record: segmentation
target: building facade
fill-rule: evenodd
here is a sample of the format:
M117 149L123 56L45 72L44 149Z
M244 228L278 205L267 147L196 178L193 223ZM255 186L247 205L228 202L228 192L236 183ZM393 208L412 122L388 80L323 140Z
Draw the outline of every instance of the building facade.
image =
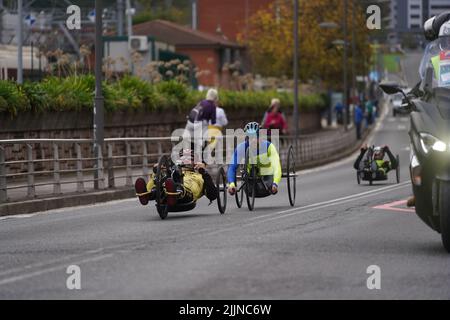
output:
M390 0L390 16L385 19L387 22L387 27L390 31L389 38L392 43L399 43L406 37L415 37L418 39L423 38L422 33L423 25L428 19L445 11L450 11L450 0Z
M246 30L248 30L249 20L257 11L268 8L273 3L277 1L277 0L201 0L196 0L197 4L197 25L199 30L211 33L216 33L224 36L230 40L236 41L239 33L245 35Z

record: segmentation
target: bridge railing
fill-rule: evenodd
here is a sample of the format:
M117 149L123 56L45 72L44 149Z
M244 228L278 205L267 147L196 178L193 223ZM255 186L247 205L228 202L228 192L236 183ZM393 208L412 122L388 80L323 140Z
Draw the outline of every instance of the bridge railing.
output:
M132 187L135 178L141 176L148 176L153 166L162 155L170 155L173 144L172 137L153 137L151 138L109 138L104 141L101 159L94 158L93 143L92 139L28 139L0 140L0 203L46 196L52 196L70 193L80 193L87 192L97 189L111 189L119 187ZM356 141L356 135L353 129L348 131L336 130L331 134L303 135L298 138L287 136L280 137L278 146L281 160L284 166L289 146L293 145L296 151L297 167L329 157L353 146ZM231 152L234 146L227 146Z

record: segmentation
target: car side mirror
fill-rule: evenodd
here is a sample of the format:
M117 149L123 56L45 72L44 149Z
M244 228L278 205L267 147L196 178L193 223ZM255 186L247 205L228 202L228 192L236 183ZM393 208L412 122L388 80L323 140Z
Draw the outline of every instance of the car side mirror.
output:
M389 95L400 93L403 95L405 103L400 107L405 111L410 112L414 110L415 109L414 105L409 98L405 93L397 84L385 83L381 83L379 86L383 92L384 92Z

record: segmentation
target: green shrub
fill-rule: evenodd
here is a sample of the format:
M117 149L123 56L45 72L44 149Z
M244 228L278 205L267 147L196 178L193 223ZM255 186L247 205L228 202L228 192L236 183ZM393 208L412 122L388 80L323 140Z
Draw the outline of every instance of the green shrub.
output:
M66 78L49 77L40 82L26 83L22 86L8 81L0 81L0 112L6 112L14 116L21 112L31 110L35 112L52 111L71 111L92 110L94 102L95 80L94 75L82 75L80 76L70 76ZM190 89L185 85L176 81L165 81L154 85L134 76L126 76L120 80L110 83L103 81L103 93L105 100L105 112L113 112L117 110L146 110L150 111L159 110L171 110L183 112L188 112L200 101L205 98L206 92L201 92ZM220 104L229 110L252 109L263 112L268 108L272 98L280 99L283 110L291 109L294 104L293 94L289 92L266 91L257 92L219 90ZM301 95L299 99L300 110L305 111L323 109L327 104L327 99L319 93L306 96Z
M29 111L31 107L30 108L30 103L24 91L21 87L14 83L10 81L0 81L0 95L7 104L7 111L13 116L17 116L19 113ZM1 103L4 104L4 102Z

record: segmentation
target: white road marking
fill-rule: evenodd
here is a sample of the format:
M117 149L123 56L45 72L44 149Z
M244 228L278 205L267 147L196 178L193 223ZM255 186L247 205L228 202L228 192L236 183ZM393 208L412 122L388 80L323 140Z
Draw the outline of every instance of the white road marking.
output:
M14 219L22 219L31 218L37 216L49 215L61 213L65 213L70 212L76 210L84 210L86 209L100 207L108 205L114 205L129 202L134 202L135 200L133 197L128 199L116 200L115 201L100 203L93 204L81 206L71 207L56 209L29 214L13 215L0 217L0 221Z
M16 268L10 269L0 272L0 276L8 275L9 274L28 270L34 268L46 266L56 263L60 263L66 260L74 259L75 258L84 256L88 254L94 254L103 251L103 249L98 249L94 250L91 250L83 253L66 256L65 257L52 260L44 262L36 263L23 266Z
M63 269L67 268L67 264L63 264L65 265L60 265L53 267L21 275L3 279L4 280L0 280L0 286L23 280L29 278L42 275L45 274L62 269ZM104 255L97 256L95 257L89 258L71 263L72 264L80 265L81 264L89 262L93 262L102 260L113 256L113 254L106 254Z
M247 223L247 222L240 223L239 225L212 231L204 233L199 231L203 235L211 235L233 230L241 228L255 225L275 220L282 219L296 215L305 213L320 209L343 204L350 202L357 199L362 199L392 191L404 188L408 184L401 184L387 190L376 189L378 192L373 193L364 195L357 198L352 197L342 198L338 201L338 199L328 201L321 204L322 205L316 204L307 206L278 212L257 217L247 220L251 220L261 219L261 220L259 220ZM265 220L260 218L266 218ZM287 213L289 214L282 214Z

